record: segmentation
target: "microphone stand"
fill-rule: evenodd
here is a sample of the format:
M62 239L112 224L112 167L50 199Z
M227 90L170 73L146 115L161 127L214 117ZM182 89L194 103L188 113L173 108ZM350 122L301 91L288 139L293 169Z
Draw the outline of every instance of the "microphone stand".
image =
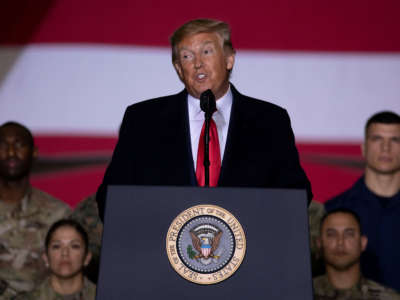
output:
M201 109L205 112L205 121L204 144L204 156L205 178L205 186L209 188L209 171L210 167L209 152L209 146L210 134L209 132L210 122L212 115L216 109L216 105L214 93L209 89L201 94L200 99L200 105Z
M209 140L210 138L209 133L209 129L211 116L212 115L207 112L205 112L205 128L204 143L205 147L204 156L205 178L205 186L208 187L209 187L209 171L210 167L209 152Z

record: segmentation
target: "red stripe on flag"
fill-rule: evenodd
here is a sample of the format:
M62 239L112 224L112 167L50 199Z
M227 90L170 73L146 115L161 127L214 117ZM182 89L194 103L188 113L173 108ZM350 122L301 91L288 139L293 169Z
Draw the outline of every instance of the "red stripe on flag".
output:
M277 1L253 0L230 2L223 0L207 0L197 3L185 0L167 1L96 0L55 0L49 13L43 20L38 31L32 34L31 43L92 43L157 46L168 46L168 38L175 28L192 18L207 17L222 19L230 23L233 29L233 40L236 47L251 49L323 51L379 51L396 52L400 51L400 40L398 36L400 29L400 19L398 15L400 8L400 0L374 0L370 1L360 0L347 1L343 0L331 1L310 0L300 1L285 0ZM29 22L9 17L7 23L20 24L20 28L14 32L20 35L9 39L8 43L26 43L24 29L30 31ZM36 14L43 9L42 5L30 7L30 14ZM23 8L27 3L46 3L46 1L31 1L18 1ZM26 19L30 16L25 14Z
M57 198L66 202L72 207L74 207L84 198L96 192L98 187L102 181L105 169L105 166L101 167L93 167L75 170L63 171L41 175L32 176L31 183L33 186L43 190Z
M2 0L0 3L0 44L17 44L26 43L30 41L43 20L45 20L46 16L54 0Z
M343 191L352 185L363 172L362 166L351 164L361 162L361 154L359 144L353 143L326 143L322 144L312 143L301 143L297 145L302 161L302 165L311 181L315 200L323 202ZM95 192L102 180L105 169L103 165L95 166L85 165L83 161L82 167L76 166L71 169L68 165L65 169L59 168L42 173L33 174L32 179L33 185L38 187L74 206L83 198ZM56 136L34 136L42 159L57 157L62 162L63 156L70 160L71 156L84 158L97 153L107 153L110 157L116 141L114 137Z
M307 174L307 175L311 182L314 196L314 200L321 202L325 202L335 196L344 191L352 186L355 182L362 174L363 170L340 167L326 165L314 163L302 163L302 165Z
M38 136L35 136L35 144L39 150L39 155L48 157L51 156L69 155L73 154L77 155L80 154L84 155L88 153L109 153L111 154L117 142L117 138L112 136L108 137L106 136L102 137L88 136L74 136L52 135L42 135Z
M361 143L349 142L340 142L336 141L335 143L331 142L331 143L325 142L327 143L322 143L308 142L302 141L297 146L299 152L303 154L322 154L329 155L329 154L360 158L361 154Z

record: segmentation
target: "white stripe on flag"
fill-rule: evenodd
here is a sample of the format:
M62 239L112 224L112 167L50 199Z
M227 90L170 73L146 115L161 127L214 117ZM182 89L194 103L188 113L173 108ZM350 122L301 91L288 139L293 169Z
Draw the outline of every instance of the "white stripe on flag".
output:
M36 132L109 134L117 131L126 106L135 102L177 92L183 87L173 69L168 48L75 45L31 45L23 49L0 86L0 123L11 119L24 123ZM390 109L399 112L400 78L400 54L328 53L245 51L239 50L231 80L242 93L278 104L286 108L289 112L297 139L318 140L361 140L366 119L376 111ZM0 61L4 61L17 49L3 47L0 51Z

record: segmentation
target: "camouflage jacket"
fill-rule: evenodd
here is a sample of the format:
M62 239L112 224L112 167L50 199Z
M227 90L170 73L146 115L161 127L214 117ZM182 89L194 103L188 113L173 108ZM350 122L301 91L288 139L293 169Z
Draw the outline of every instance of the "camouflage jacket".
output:
M73 294L65 295L57 294L51 286L49 278L42 283L38 288L33 291L28 293L24 293L20 294L12 300L95 300L96 290L96 286L92 283L86 278L84 278L84 283L83 288L78 292Z
M311 255L312 269L312 273L313 277L324 274L324 263L322 257L319 250L317 246L317 239L320 234L320 223L321 219L325 213L324 205L316 201L312 200L308 208L309 223L310 245Z
M88 234L89 238L89 248L92 253L92 258L89 264L85 269L85 274L92 282L97 283L97 281L99 270L99 265L101 244L103 228L103 225L99 217L98 208L96 200L94 194L81 201L72 213L71 218L77 221L84 227Z
M8 283L4 280L0 279L0 300L9 300L16 296L15 295L16 291L13 289L8 287Z
M93 257L98 257L100 253L103 225L99 217L97 202L96 203L95 195L92 195L81 201L72 213L71 218L79 222L84 228L87 232L89 236L89 249L91 250Z
M313 279L314 288L314 300L400 300L400 294L393 290L389 288L383 286L375 282L362 277L357 284L350 289L344 290L339 290L334 288L329 281L327 275L317 277Z
M0 299L6 295L14 295L19 292L24 291L30 291L44 278L47 273L41 255L43 253L45 236L51 224L60 219L69 215L70 209L68 205L37 189L31 188L25 197L16 205L9 205L0 200L0 280L7 286L0 290Z

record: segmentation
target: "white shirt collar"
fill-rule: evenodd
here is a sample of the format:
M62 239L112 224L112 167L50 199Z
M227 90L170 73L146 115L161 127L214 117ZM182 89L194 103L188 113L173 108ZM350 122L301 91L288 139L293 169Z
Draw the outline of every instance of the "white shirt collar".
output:
M227 92L220 98L216 100L217 113L220 114L225 122L229 122L230 114L232 103L232 94L230 84ZM204 113L200 107L200 100L188 94L188 100L189 120L204 120Z
M215 122L217 127L220 146L221 159L222 161L225 148L230 118L231 109L232 105L233 97L230 85L225 95L216 101L217 110L212 117ZM191 140L192 152L194 162L194 166L197 166L197 157L198 145L201 132L204 121L204 113L200 107L200 100L188 95L188 101L189 123Z

